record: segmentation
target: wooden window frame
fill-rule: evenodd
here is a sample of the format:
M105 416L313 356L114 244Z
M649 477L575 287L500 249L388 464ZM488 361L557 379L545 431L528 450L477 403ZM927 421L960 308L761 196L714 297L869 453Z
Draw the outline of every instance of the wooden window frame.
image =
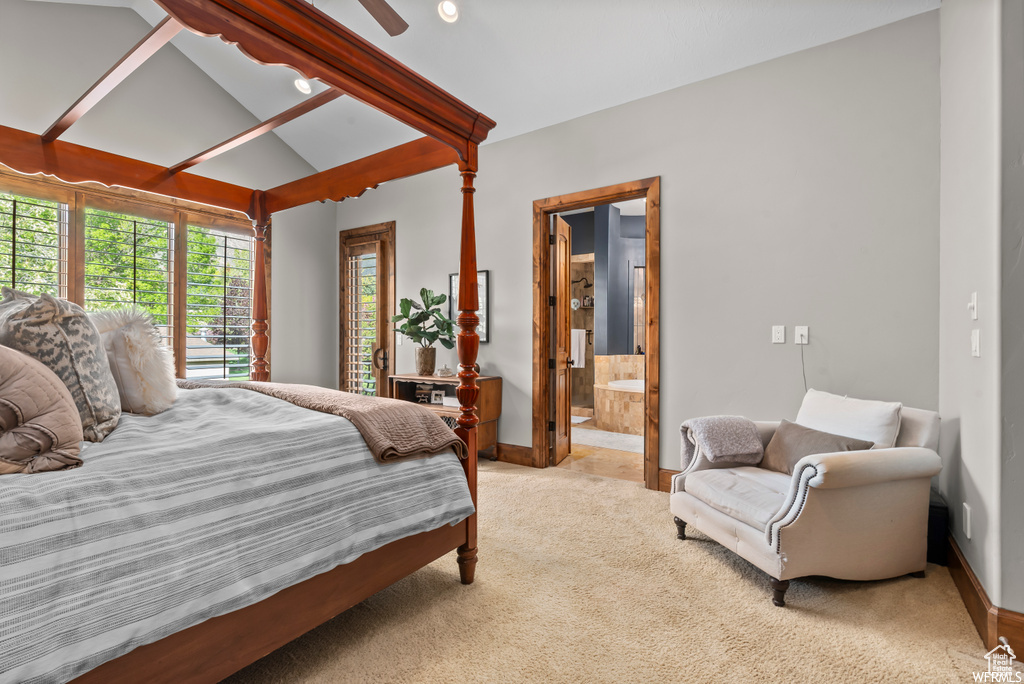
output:
M178 296L187 292L187 269L180 266L186 263L187 228L191 225L254 237L252 223L245 214L178 199L164 197L138 191L106 187L96 183L68 184L54 179L28 177L0 166L0 191L40 199L59 202L67 206L67 224L66 241L61 246L64 271L61 275L65 299L84 307L85 287L85 219L86 207L135 215L141 218L163 221L173 224L173 262L170 271L170 287L173 298L172 343L177 378L185 378L186 297ZM268 227L265 251L265 268L268 298L267 305L269 322L270 264L270 231ZM252 279L257 276L253 267Z

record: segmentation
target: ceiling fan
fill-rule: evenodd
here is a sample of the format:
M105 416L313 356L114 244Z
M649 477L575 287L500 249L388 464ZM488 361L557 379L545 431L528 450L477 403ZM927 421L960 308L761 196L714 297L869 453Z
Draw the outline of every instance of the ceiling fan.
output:
M398 36L408 29L408 25L387 2L386 0L359 0L360 3L367 11L382 27L391 37Z

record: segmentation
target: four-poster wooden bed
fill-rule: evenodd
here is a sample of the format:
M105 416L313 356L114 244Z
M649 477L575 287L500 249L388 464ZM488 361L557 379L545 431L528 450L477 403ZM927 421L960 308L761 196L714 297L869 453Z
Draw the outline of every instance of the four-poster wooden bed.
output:
M42 135L0 126L0 163L22 174L47 174L69 183L94 182L242 212L252 221L255 240L252 328L252 380L269 380L267 298L263 248L272 215L277 212L311 202L356 197L381 183L457 163L461 175L463 204L460 253L460 310L457 321L461 413L455 433L468 445L469 458L462 462L472 498L476 503L476 358L478 353L476 259L473 195L478 146L495 123L391 58L302 0L155 0L169 15ZM257 63L287 65L332 89L215 147L168 168L61 141L58 137L105 95L183 28L233 44ZM461 522L400 539L240 610L207 620L109 661L77 678L77 682L168 682L217 681L456 548L462 583L472 583L477 559L476 513ZM187 169L340 96L354 97L423 133L426 137L308 177L265 190L246 188L188 173Z

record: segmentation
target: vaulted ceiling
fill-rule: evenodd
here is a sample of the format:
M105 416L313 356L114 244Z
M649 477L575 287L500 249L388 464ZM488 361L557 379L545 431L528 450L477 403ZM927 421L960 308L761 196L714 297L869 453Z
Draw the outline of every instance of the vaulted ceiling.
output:
M436 0L389 0L411 27L402 35L390 38L355 0L313 0L316 7L499 123L486 142L501 140L633 100L832 41L937 8L940 0L635 0L516 0L459 0L461 19L452 25L439 19ZM272 132L318 172L419 137L417 132L350 98L341 97ZM286 68L257 66L232 46L182 31L170 43L259 121L267 120L325 89L315 82L311 96L301 95L292 84L296 74ZM125 13L134 13L139 28L128 29L122 45L92 45L89 57L67 67L82 76L67 79L68 92L44 94L36 108L0 104L0 123L41 134L53 121L44 118L60 112L82 94L73 89L98 76L166 15L152 0L65 0L66 12L94 12L122 20ZM96 108L86 141L95 145L97 136L125 134L117 130L105 130L99 120L104 110ZM250 127L240 121L225 123L208 138L225 139ZM30 69L32 60L0 52L3 61L13 60L14 69ZM217 177L218 164L209 161L190 171ZM29 0L0 0L0 23L4 13ZM169 165L182 161L169 150L153 162ZM150 90L154 94L174 91L174 83L161 83ZM179 101L202 94L175 93ZM245 155L232 152L235 164Z

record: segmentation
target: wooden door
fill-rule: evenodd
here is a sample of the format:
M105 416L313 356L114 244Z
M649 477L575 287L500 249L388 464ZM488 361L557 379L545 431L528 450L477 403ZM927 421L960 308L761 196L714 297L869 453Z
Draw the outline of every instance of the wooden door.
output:
M394 354L394 334L390 320L394 306L394 222L340 232L340 357L339 388L344 391L366 395L387 396L389 392L387 379Z
M553 262L555 267L554 285L555 301L553 314L555 335L554 408L553 464L558 465L571 451L571 371L572 363L570 345L570 289L571 231L569 224L560 217L555 215L554 230Z

